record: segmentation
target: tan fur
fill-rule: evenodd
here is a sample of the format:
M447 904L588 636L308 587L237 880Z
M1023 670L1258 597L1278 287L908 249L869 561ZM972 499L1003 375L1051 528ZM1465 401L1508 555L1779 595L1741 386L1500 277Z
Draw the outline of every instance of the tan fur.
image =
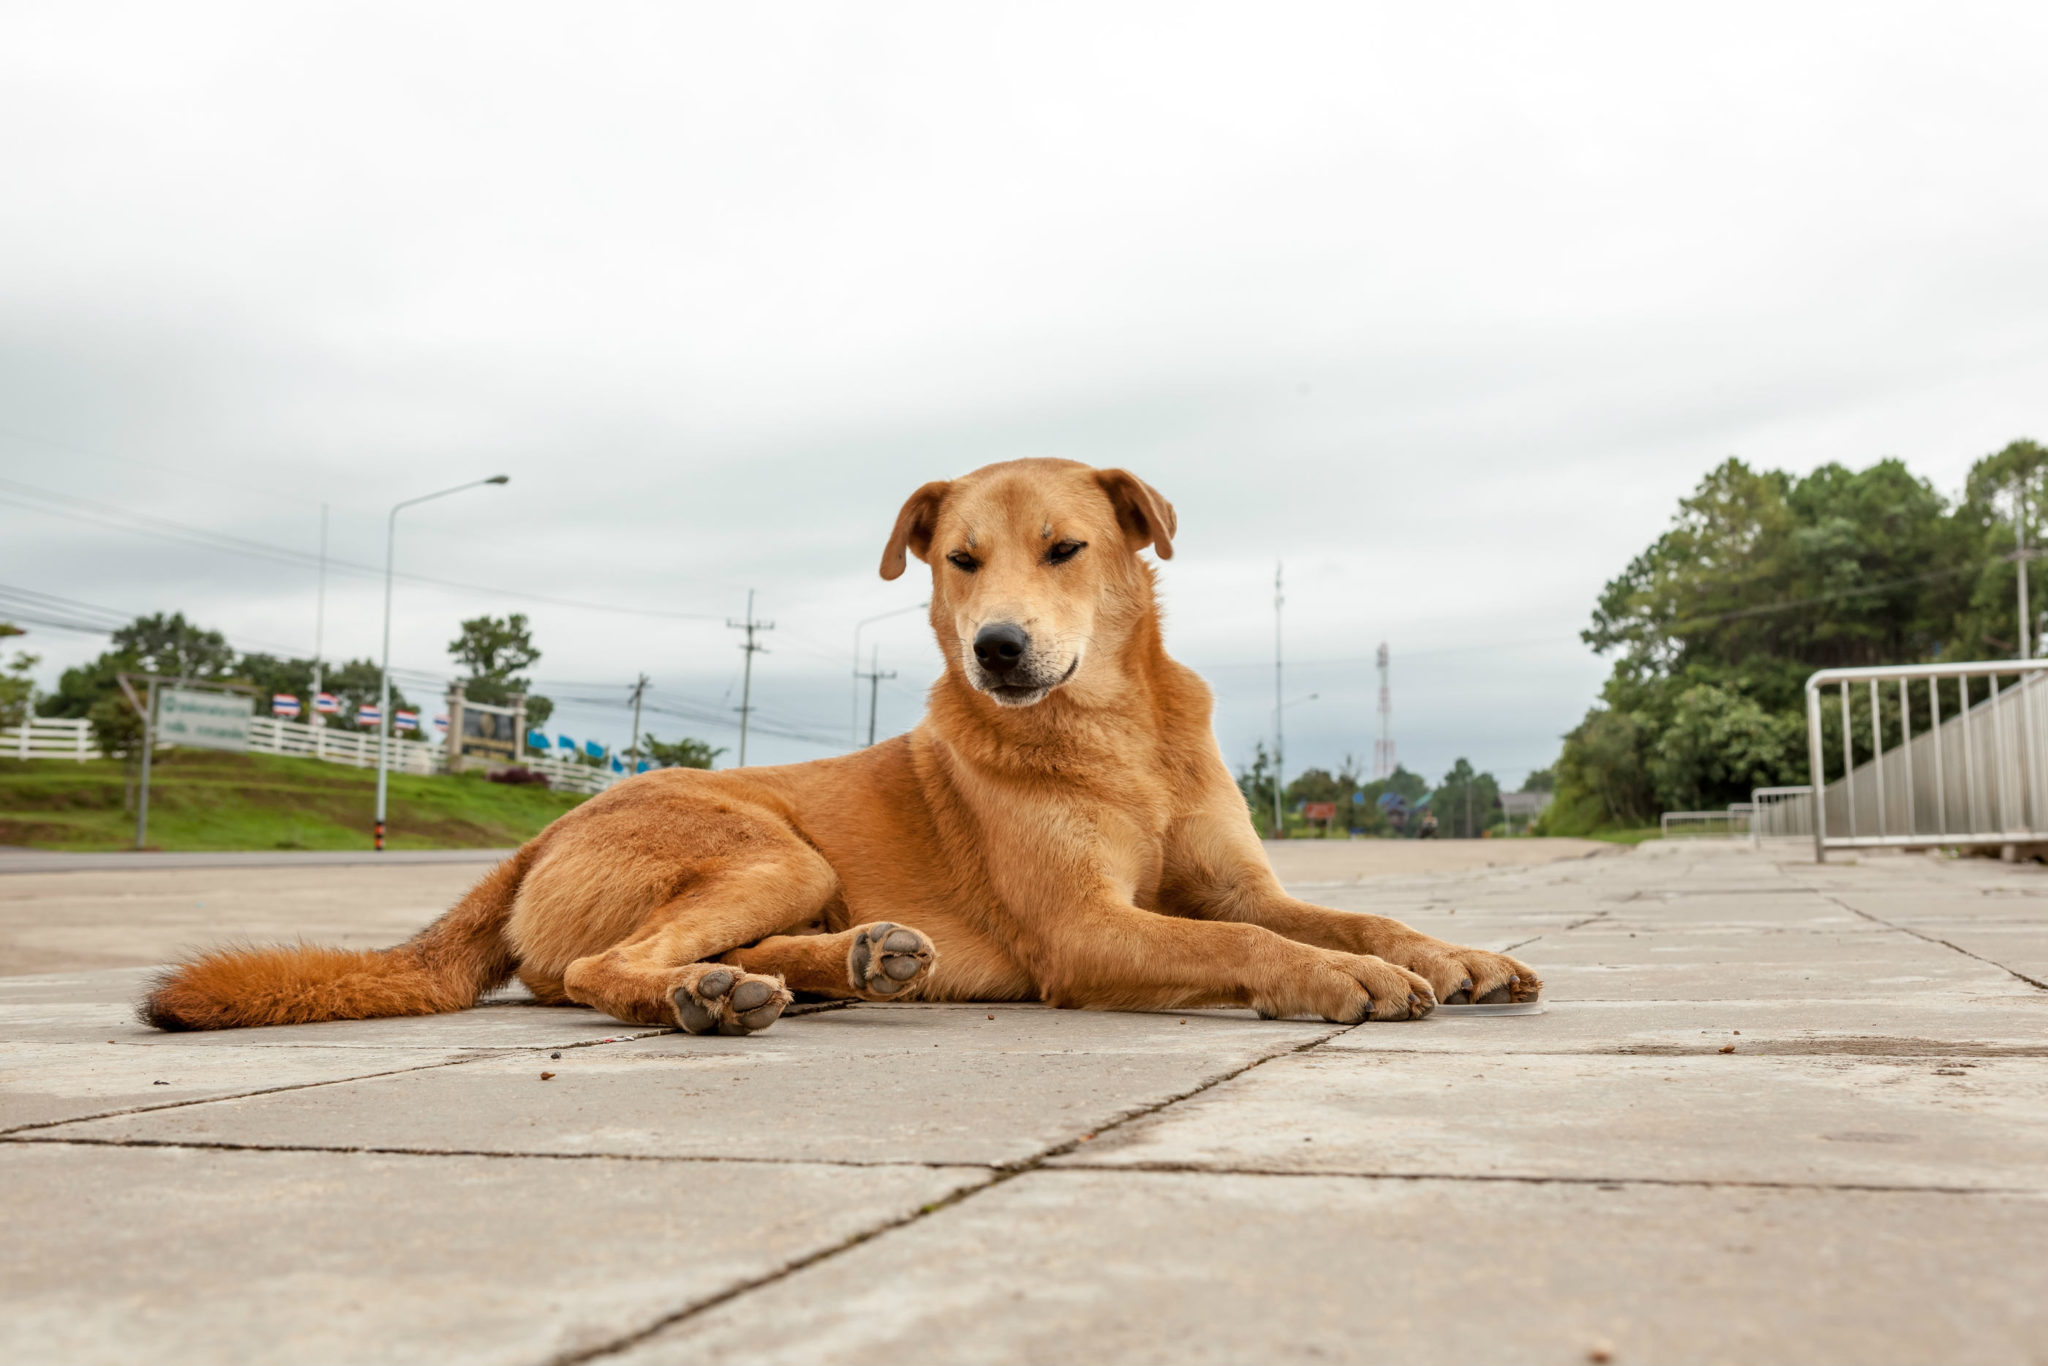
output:
M170 969L141 1008L144 1020L166 1028L211 1028L459 1010L516 972L542 1000L587 1004L624 1019L740 1034L771 1020L791 991L854 999L1045 1000L1057 1005L1133 1009L1247 1005L1269 1016L1396 1019L1423 1015L1444 997L1533 999L1541 985L1516 959L1439 942L1383 917L1338 912L1289 897L1272 874L1212 735L1208 688L1164 653L1148 549L1170 558L1177 521L1170 503L1130 473L1039 459L1011 462L918 489L900 511L881 560L884 578L898 577L914 555L932 568L931 624L947 663L917 730L846 757L780 767L656 771L617 785L564 815L415 940L375 955L305 947L219 951ZM1036 701L999 692L974 663L975 633L1003 621L1029 632ZM1085 547L1059 564L1047 552L1079 542Z

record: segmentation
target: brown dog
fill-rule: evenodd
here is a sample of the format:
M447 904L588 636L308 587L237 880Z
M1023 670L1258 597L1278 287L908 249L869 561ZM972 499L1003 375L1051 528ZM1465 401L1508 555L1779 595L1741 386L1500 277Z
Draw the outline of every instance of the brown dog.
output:
M283 947L210 953L168 970L139 1011L164 1029L216 1028L454 1011L517 974L542 1001L586 1004L623 1020L739 1035L767 1027L797 992L865 1000L1043 1000L1056 1005L1137 1010L1246 1005L1269 1017L1308 1016L1343 1022L1419 1018L1442 1000L1534 999L1541 983L1516 959L1439 942L1390 919L1323 908L1289 897L1272 874L1212 734L1207 687L1164 653L1147 549L1172 557L1173 507L1130 473L1030 459L919 488L902 508L881 559L882 577L898 578L910 553L932 567L931 623L948 663L918 729L850 756L782 767L656 771L617 785L558 819L415 939L385 952Z

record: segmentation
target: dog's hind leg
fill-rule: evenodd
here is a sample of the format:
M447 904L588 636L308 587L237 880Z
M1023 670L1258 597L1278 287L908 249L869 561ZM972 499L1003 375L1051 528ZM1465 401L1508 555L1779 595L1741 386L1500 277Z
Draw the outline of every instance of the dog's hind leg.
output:
M938 954L929 937L907 926L883 921L858 925L837 934L777 935L723 955L722 961L750 972L779 975L792 990L833 999L880 1001L915 999L929 978Z
M679 1025L690 1033L747 1034L770 1026L793 998L780 976L713 961L737 947L810 923L837 893L837 877L821 855L792 836L749 851L750 857L729 856L692 879L679 895L654 911L627 941L570 963L562 980L569 998L630 1022Z

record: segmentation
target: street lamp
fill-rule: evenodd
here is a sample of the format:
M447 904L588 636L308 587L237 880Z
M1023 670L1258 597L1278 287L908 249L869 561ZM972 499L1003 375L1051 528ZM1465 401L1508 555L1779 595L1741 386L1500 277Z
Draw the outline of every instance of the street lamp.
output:
M857 747L859 743L859 715L858 694L861 675L859 667L859 653L861 634L866 625L910 612L925 610L931 605L928 600L913 606L895 609L863 619L856 624L853 657L853 675L852 716L850 733L851 743Z
M503 485L509 483L509 475L497 475L401 502L391 509L387 525L386 589L383 630L383 652L380 683L379 736L374 833L374 848L381 852L385 846L387 803L388 745L391 727L390 684L390 641L396 517L399 511L407 507L484 485ZM451 743L459 743L458 737L450 737Z
M1274 755L1274 839L1285 839L1282 804L1282 760L1281 737L1284 733L1280 725L1280 715L1295 706L1319 699L1319 694L1311 693L1282 704L1275 709L1276 725L1276 745Z

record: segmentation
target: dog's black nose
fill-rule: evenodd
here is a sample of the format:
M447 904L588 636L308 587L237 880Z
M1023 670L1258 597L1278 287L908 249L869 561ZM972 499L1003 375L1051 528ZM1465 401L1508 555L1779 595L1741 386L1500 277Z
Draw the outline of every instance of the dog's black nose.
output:
M1007 623L986 625L978 632L974 642L974 652L981 665L993 673L1006 674L1016 668L1021 662L1031 642L1028 634L1019 626Z

